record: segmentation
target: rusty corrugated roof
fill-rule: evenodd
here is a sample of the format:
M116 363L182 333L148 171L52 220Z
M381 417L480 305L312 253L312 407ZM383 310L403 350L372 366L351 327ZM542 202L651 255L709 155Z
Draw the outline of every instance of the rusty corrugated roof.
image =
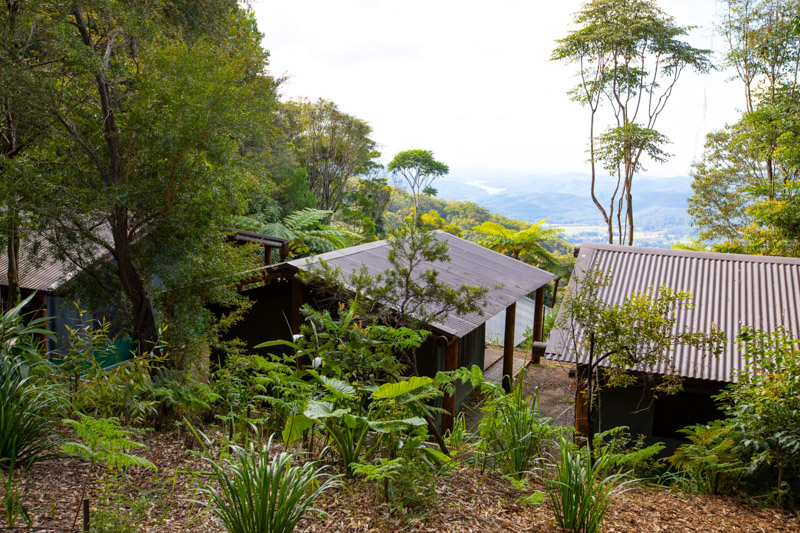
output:
M607 303L618 304L635 292L651 293L664 286L680 291L688 291L693 297L693 309L679 311L676 326L679 331L710 331L712 324L724 332L728 341L723 354L716 358L704 355L693 347L679 346L674 349L674 363L680 376L725 382L736 381L736 371L743 369L744 362L734 339L743 325L770 331L781 325L795 334L800 333L800 311L798 307L800 295L800 259L789 258L645 248L595 244L582 244L573 277L589 269L597 269L612 274L612 283L602 289L601 296ZM547 347L548 357L573 363L576 357L570 348L571 342L567 330L552 331ZM654 373L665 373L662 366L654 369Z
M450 257L450 262L424 262L418 267L420 272L433 269L439 272L439 279L454 287L464 285L483 286L489 288L483 307L484 315L448 316L444 323L431 324L443 333L459 337L464 336L527 294L543 286L558 277L545 271L444 232L436 231L436 238L447 243ZM373 275L388 269L390 265L387 259L388 246L385 240L330 252L309 258L299 259L282 264L293 269L307 269L322 260L338 267L346 278L365 265Z

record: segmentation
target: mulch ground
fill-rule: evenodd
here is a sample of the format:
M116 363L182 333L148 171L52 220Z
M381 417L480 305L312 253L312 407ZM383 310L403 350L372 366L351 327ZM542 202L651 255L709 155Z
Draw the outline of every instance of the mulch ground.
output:
M386 504L377 501L374 489L365 483L350 483L327 494L316 506L328 513L327 517L317 516L306 519L298 529L313 532L384 532L397 531L420 532L556 532L553 514L547 502L533 507L519 503L520 498L542 489L541 483L534 479L527 491L519 491L497 474L468 468L441 478L437 490L438 497L427 509L408 511L401 516L393 515ZM184 431L151 432L140 439L150 448L144 455L159 467L158 474L143 470L133 471L122 485L111 485L99 479L90 484L93 520L101 516L100 507L105 496L106 508L122 515L132 513L130 520L139 532L195 532L210 533L223 530L215 518L192 500L203 499L196 491L198 477L190 473L204 470L203 461L189 452L198 446ZM614 499L603 526L603 532L796 532L800 533L800 517L726 497L710 497L672 492L663 488L636 487L619 495ZM72 526L87 468L86 464L68 458L36 464L26 477L27 502L36 526L15 531L55 532L76 531Z

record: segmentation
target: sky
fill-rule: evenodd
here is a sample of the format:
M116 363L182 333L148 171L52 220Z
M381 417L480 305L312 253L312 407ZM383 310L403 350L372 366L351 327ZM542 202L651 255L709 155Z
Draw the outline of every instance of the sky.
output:
M386 165L397 152L409 149L431 149L437 159L449 165L451 177L469 179L589 172L586 153L589 118L587 110L568 99L567 91L576 84L576 67L549 60L556 41L572 30L572 14L581 8L582 1L483 0L252 0L251 4L264 37L263 46L270 51L270 72L287 78L281 88L282 98L321 98L334 101L342 111L369 122ZM674 155L666 164L644 163L647 176L688 176L692 162L701 158L705 134L737 120L743 104L741 82L730 80L732 72L717 71L701 76L685 70L655 128L671 139L667 151ZM693 46L721 51L726 43L712 28L722 8L720 0L660 0L659 6L682 26L696 26L687 39Z

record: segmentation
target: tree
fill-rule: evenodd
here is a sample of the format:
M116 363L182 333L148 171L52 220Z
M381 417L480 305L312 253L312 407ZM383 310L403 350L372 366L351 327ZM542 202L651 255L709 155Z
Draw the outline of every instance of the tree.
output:
M347 196L337 215L337 219L353 227L360 232L365 240L369 241L385 237L387 232L385 217L392 192L386 178L376 174L355 180L354 186Z
M319 282L334 293L336 299L349 302L355 298L360 315L366 320L394 327L409 327L415 329L423 329L429 324L445 320L451 313L459 316L481 312L483 297L489 289L467 285L453 287L439 279L439 272L434 268L421 270L423 262L436 263L449 261L448 248L446 243L436 238L435 233L411 222L406 222L389 237L387 259L389 265L384 271L375 273L363 267L344 280L339 270L326 264L301 274L306 282ZM418 375L414 351L403 354L414 375Z
M495 222L488 221L471 229L482 236L476 243L495 251L537 266L552 264L556 262L551 252L545 245L549 244L551 249L556 241L561 241L560 230L554 229L546 229L542 226L546 220L542 220L525 229L518 231L510 230Z
M307 208L290 214L278 222L263 222L251 217L241 217L236 220L240 228L254 231L271 236L288 240L290 250L295 257L307 255L323 253L343 248L357 244L360 240L357 234L323 223L331 216L331 212L311 208Z
M209 268L229 273L236 265L222 244L226 219L243 207L246 181L254 166L242 149L245 140L264 136L276 101L276 82L266 73L267 57L252 17L231 0L207 1L199 11L193 3L179 0L147 4L103 0L89 3L46 4L62 37L58 44L65 64L61 81L44 111L59 126L59 134L47 148L47 178L37 185L47 192L40 205L59 250L116 299L120 298L141 351L155 343L158 336L153 307L156 275L165 286L164 298L174 303L166 308L181 316L193 315L187 306L197 294L207 294L194 286L188 298L176 303L172 290L208 280ZM92 252L99 249L109 252L114 279L99 277Z
M687 67L705 73L711 66L707 56L710 51L694 48L679 38L687 34L688 28L676 25L674 19L660 10L652 0L592 0L573 16L578 28L559 41L551 59L578 64L579 83L570 93L573 100L589 108L589 159L591 170L590 195L607 226L609 243L614 243L615 229L618 242L632 245L634 236L633 197L633 179L642 169L642 160L646 156L660 163L670 156L661 148L669 140L654 128L683 70ZM606 207L596 196L597 162L602 162L616 181L616 186ZM604 104L611 108L611 125L602 135L596 135L595 124L599 118L598 113Z
M800 36L796 14L800 6L796 0L727 0L728 9L718 29L730 45L725 63L734 69L744 88L745 111L738 122L708 136L703 160L692 168L694 194L689 201L693 224L699 228L701 239L716 245L720 250L747 253L794 255L800 251L796 247L798 223L792 220L796 193L793 183L797 180L800 167L800 110L798 104L800 64Z
M737 434L736 447L750 464L748 472L752 473L764 466L774 467L778 472L776 488L779 499L784 488L787 473L800 467L800 339L781 327L769 333L747 327L738 332L737 339L748 363L738 376L738 381L717 397L729 418L724 422Z
M348 190L349 179L367 174L379 165L374 160L381 156L377 149L377 144L371 139L372 129L367 122L340 111L335 103L320 99L313 103L303 100L284 104L284 110L289 116L290 130L296 157L300 166L306 170L309 187L320 209L337 212Z
M723 332L716 329L709 332L696 332L676 328L678 312L691 307L691 294L665 287L630 295L620 304L607 303L603 297L604 288L611 284L613 276L594 268L573 277L571 287L563 301L556 325L562 332L560 349L575 355L577 366L586 365L586 373L579 372L579 378L586 381L585 395L588 400L588 428L592 427L594 397L601 384L600 368L602 364L602 381L608 386L629 386L637 381L631 371L635 368L639 372L653 372L658 366L663 372L660 381L652 385L654 391L669 394L679 391L682 385L671 352L676 345L687 345L718 355L725 338ZM593 439L589 438L588 442L591 449Z
M435 160L432 151L426 150L407 150L397 154L389 164L386 169L395 175L400 174L409 186L414 200L414 213L415 221L418 216L419 204L419 196L430 190L432 182L437 178L449 173L449 167L445 164Z
M8 262L8 309L12 308L20 298L19 275L19 255L23 229L31 224L31 199L37 190L28 185L33 155L50 130L50 123L40 109L47 98L48 91L60 59L51 44L54 39L47 15L28 2L11 0L0 6L0 27L3 37L0 41L0 224L3 228L0 234L0 243L4 243ZM28 253L34 249L30 245Z

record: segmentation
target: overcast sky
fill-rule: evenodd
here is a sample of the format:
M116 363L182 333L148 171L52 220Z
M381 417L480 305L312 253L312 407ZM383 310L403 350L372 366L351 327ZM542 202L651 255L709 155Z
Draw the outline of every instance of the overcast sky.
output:
M470 178L501 176L586 172L587 111L568 99L566 91L575 84L575 66L549 61L555 40L568 35L573 13L579 9L582 1L484 0L253 0L253 6L271 58L271 73L288 77L281 91L285 98L323 98L336 102L341 110L371 123L386 164L398 151L415 148L434 150L436 158L450 165L451 176ZM674 155L667 164L646 164L647 174L657 176L687 175L692 161L700 158L705 134L735 120L743 102L740 82L728 81L730 71L698 75L685 71L656 127L673 141L667 150ZM660 7L684 26L697 26L688 39L696 47L721 50L725 42L711 30L721 6L719 0L661 0Z

